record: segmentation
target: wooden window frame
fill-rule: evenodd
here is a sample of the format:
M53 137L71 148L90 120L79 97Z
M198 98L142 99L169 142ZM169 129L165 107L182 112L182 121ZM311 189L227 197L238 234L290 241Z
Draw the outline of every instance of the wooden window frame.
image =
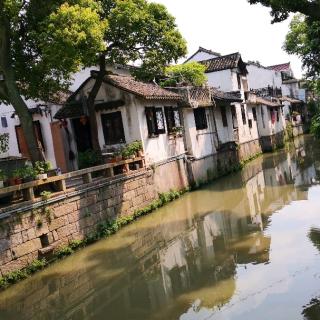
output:
M221 106L220 109L222 120L223 127L228 127L228 121L227 117L226 108L225 106Z
M166 133L164 115L163 116L163 111L161 107L155 107L151 106L153 107L145 107L146 120L148 129L148 134L150 138L157 137L161 134L162 134ZM157 118L157 115L160 115L162 128L159 128L159 118Z
M114 112L106 113L102 113L101 116L101 121L104 138L105 145L108 146L113 145L122 144L126 143L124 128L123 123L122 112L120 111L116 111ZM119 136L114 135L114 137L110 137L108 133L104 123L108 121L110 121L110 122L113 126L110 130L115 131L114 123L115 124L117 120L118 125L119 124L118 120L120 119L121 126L119 127L117 126L118 133L117 135Z
M204 130L208 128L208 123L207 119L206 110L204 107L199 107L193 110L194 114L196 129L197 131L202 130Z
M257 112L256 107L253 107L252 109L253 117L254 121L257 121Z
M244 105L241 105L241 113L243 125L246 125L247 123L247 119Z
M8 128L8 121L6 116L1 116L1 122L2 128Z
M172 134L176 132L175 128L179 128L182 126L181 123L181 116L180 111L178 107L166 106L165 105L164 109L166 121L167 128L168 134ZM175 112L178 116L178 121L175 115Z

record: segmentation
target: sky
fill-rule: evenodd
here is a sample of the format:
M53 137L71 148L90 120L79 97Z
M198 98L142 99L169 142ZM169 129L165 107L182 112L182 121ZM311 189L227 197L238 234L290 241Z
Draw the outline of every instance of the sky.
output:
M287 33L289 29L289 19L281 23L271 24L271 17L269 13L270 9L259 5L251 5L245 0L152 0L166 6L171 14L175 16L180 31L188 43L188 57L197 50L199 46L224 54L228 54L236 52L240 52L244 61L258 61L265 66L290 62L295 75L298 78L302 76L301 63L299 59L295 56L289 55L283 51L282 47Z

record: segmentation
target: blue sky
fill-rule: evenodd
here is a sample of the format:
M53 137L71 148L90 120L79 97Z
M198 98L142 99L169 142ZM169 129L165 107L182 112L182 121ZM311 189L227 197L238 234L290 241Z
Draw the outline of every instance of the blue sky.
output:
M296 77L301 77L302 73L301 68L301 63L296 56L290 56L282 50L282 46L289 27L290 20L276 24L271 25L271 18L269 14L269 9L258 5L250 6L246 0L153 0L156 2L164 4L175 17L180 30L188 43L188 47L189 55L196 51L199 46L224 54L240 51L245 61L250 60L258 60L261 64L266 66L283 63L290 61Z

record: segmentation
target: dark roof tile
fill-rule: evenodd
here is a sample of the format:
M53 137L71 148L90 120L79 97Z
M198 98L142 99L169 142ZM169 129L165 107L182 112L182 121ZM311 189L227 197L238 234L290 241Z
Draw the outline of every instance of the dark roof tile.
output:
M280 72L281 71L288 71L290 68L290 62L287 63L281 64L280 64L267 67L268 69Z
M143 98L147 100L171 100L178 101L182 98L177 94L163 88L153 83L148 83L135 80L132 76L112 75L114 74L105 76L104 81L118 88L126 91Z
M240 53L234 53L229 55L221 56L216 58L205 60L199 62L206 66L206 73L219 71L236 68L240 66L242 69L243 67L246 72L246 66L244 62L242 61Z

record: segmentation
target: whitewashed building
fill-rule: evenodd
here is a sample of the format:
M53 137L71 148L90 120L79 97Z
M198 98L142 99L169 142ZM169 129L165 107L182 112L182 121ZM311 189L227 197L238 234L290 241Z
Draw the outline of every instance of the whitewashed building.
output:
M54 119L53 116L62 106L66 99L66 94L60 94L55 101L47 102L31 100L25 100L33 119L34 129L37 139L45 158L50 162L53 168L59 167L64 172L72 169L72 164L69 160L69 156L67 152L68 142L67 134L61 126L60 122ZM20 157L31 159L23 130L21 126L19 118L16 114L13 107L10 105L0 104L0 115L1 121L0 134L7 133L9 134L9 150L4 156L11 158Z
M167 184L163 188L167 190L171 180L175 180L177 175L181 175L182 187L187 186L187 179L184 161L186 150L182 131L183 121L179 104L181 96L173 92L166 90L155 84L136 81L133 77L126 75L110 74L104 76L104 80L95 100L95 105L99 144L103 154L108 155L115 154L128 144L138 140L142 142L146 165L159 168L157 172L159 177L166 175L166 180L162 179L162 184ZM95 72L88 78L68 100L65 106L53 116L57 119L63 121L67 118L73 132L74 142L76 146L76 154L92 149L90 124L85 107L85 100L95 79Z
M208 85L225 92L239 92L244 102L245 100L245 92L249 91L248 80L248 70L239 53L235 53L223 56L209 50L204 49L200 47L198 51L190 57L187 61L196 61L202 63L207 67L205 72L208 79ZM253 115L252 107L244 103L237 102L232 104L233 105L232 114L232 121L235 139L239 146L239 151L240 159L244 160L260 152L261 152L257 125Z

